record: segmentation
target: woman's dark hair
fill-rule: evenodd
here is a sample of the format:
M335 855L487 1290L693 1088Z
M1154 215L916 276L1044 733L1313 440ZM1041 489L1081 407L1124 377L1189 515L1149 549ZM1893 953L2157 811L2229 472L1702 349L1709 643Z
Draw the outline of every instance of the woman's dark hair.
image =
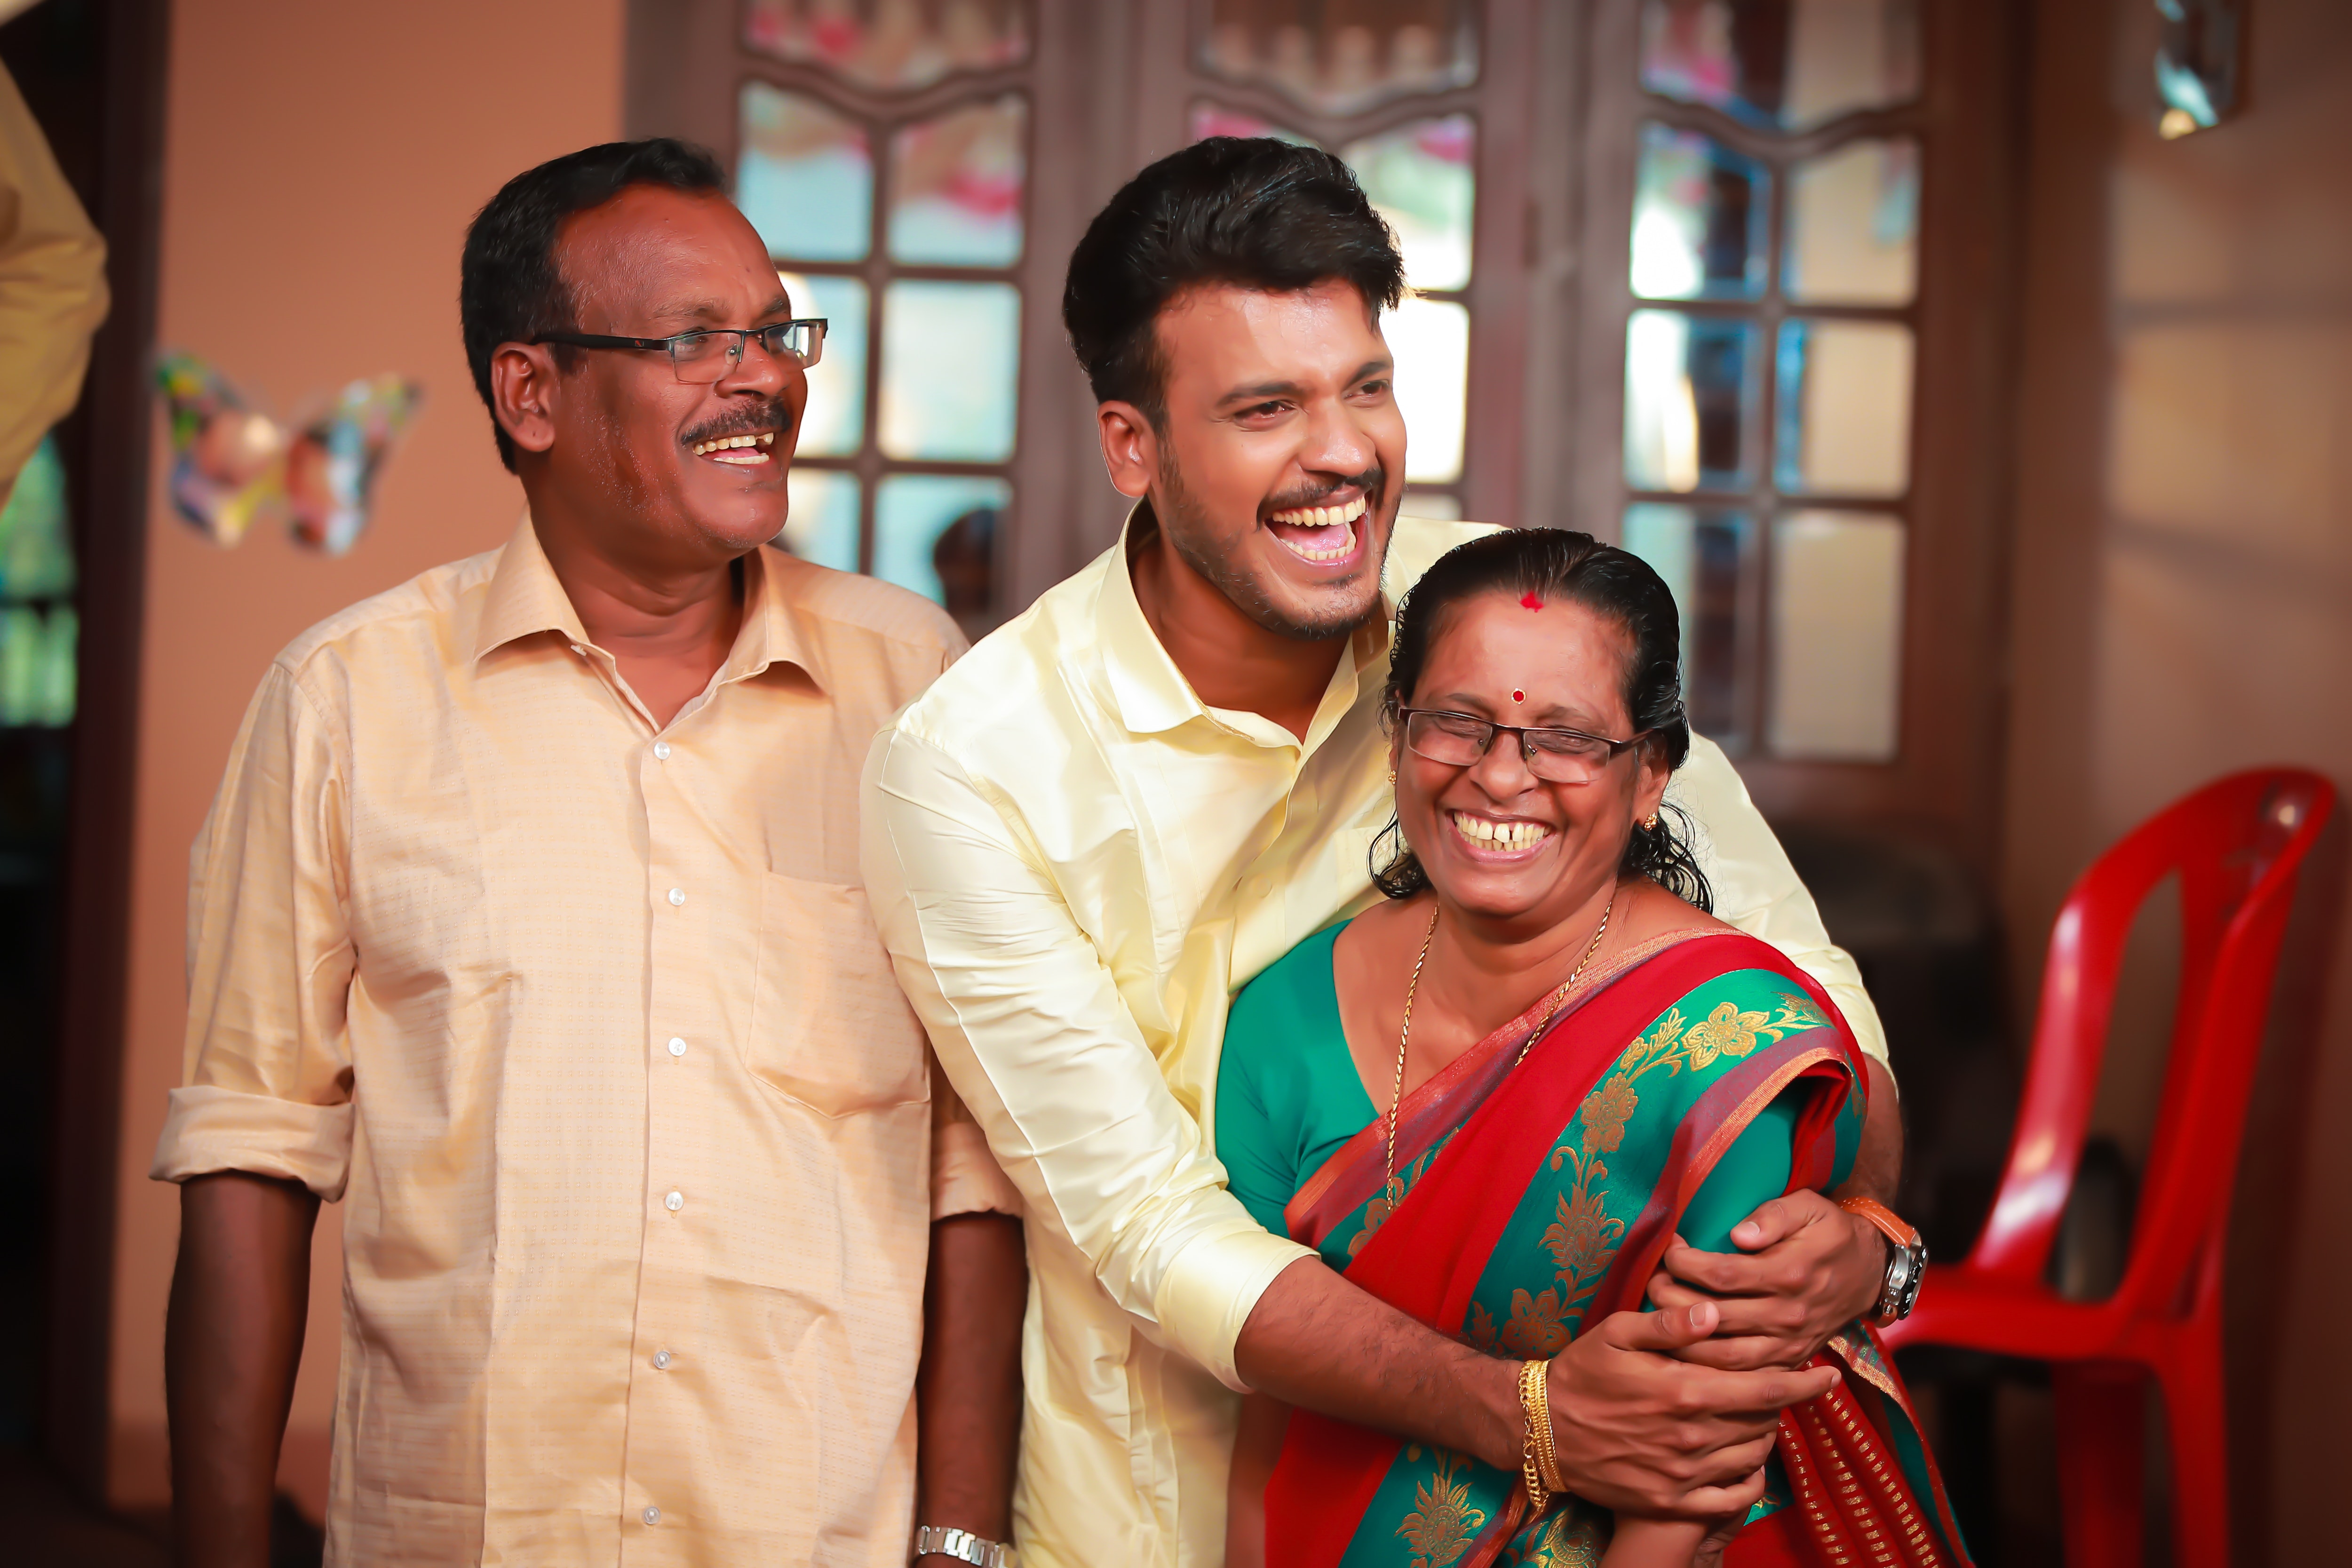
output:
M1633 646L1625 671L1625 701L1635 732L1650 731L1644 743L1675 770L1689 754L1690 731L1681 697L1679 615L1667 585L1642 558L1582 533L1553 529L1510 530L1475 539L1444 554L1406 595L1398 608L1383 715L1391 731L1416 688L1430 652L1462 603L1483 593L1576 603L1624 627ZM1635 823L1621 867L1623 873L1643 875L1701 910L1712 910L1712 890L1691 849L1689 819L1677 806L1663 805L1654 829ZM1372 848L1375 885L1392 900L1409 897L1430 885L1393 817Z
M1097 400L1131 402L1158 427L1163 419L1165 373L1155 331L1156 317L1172 298L1193 285L1223 283L1274 292L1297 292L1336 279L1355 287L1370 311L1395 306L1403 296L1403 266L1394 238L1346 164L1328 153L1269 138L1211 137L1146 166L1097 215L1071 257L1063 302L1065 328Z
M710 152L668 137L596 145L547 162L510 179L478 213L468 228L462 253L459 304L464 348L475 384L487 407L492 405L490 359L499 343L532 342L549 333L576 330L575 306L554 252L562 224L573 215L600 206L631 186L646 183L688 194L726 194L726 174ZM515 449L493 409L493 430L501 461L510 472L515 468ZM577 351L558 345L553 351L559 364L569 371Z

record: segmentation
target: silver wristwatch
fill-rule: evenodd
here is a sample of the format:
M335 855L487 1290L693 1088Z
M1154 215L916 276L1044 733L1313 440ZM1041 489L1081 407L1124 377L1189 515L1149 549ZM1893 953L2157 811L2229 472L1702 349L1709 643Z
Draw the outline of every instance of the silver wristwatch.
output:
M1875 1306L1875 1315L1880 1322L1898 1321L1910 1316L1918 1298L1928 1258L1927 1245L1916 1234L1908 1247L1890 1241L1889 1257L1881 1293Z
M1015 1568L1016 1553L1010 1544L986 1540L961 1529L928 1526L919 1527L914 1539L914 1556L941 1555L982 1568Z

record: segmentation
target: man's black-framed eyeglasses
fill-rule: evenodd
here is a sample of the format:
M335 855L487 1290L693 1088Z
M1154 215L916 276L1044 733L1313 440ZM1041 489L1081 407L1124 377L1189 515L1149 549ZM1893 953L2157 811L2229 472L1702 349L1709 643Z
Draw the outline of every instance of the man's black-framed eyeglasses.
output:
M549 333L532 341L536 343L554 343L584 348L667 351L679 382L711 384L726 377L740 362L747 339L756 339L768 353L807 370L820 363L829 319L796 319L757 329L704 329L659 339L570 332Z
M1567 728L1510 726L1454 711L1401 709L1407 747L1420 756L1450 766L1471 766L1486 756L1498 731L1517 736L1527 767L1537 778L1554 783L1580 784L1593 781L1621 753L1637 745L1654 731L1643 731L1622 742Z

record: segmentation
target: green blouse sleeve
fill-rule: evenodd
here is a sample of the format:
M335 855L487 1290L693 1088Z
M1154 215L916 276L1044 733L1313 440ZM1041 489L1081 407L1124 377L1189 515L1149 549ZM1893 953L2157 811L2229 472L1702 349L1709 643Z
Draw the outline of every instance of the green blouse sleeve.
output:
M1736 1252L1727 1232L1764 1203L1785 1193L1791 1172L1799 1097L1807 1090L1794 1087L1761 1111L1721 1158L1685 1212L1679 1233L1699 1250Z
M1339 926L1312 935L1257 976L1236 998L1228 1020L1215 1092L1214 1150L1227 1171L1230 1190L1264 1228L1276 1235L1287 1234L1283 1213L1293 1196L1335 1148L1368 1122L1373 1113L1349 1055L1339 1026L1331 963Z

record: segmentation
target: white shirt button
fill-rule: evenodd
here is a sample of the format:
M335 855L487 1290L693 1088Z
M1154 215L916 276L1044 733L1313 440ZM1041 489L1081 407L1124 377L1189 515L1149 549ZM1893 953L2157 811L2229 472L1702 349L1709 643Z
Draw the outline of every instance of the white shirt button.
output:
M666 741L657 741L653 744L652 751L657 760L666 761L671 753L671 748Z
M673 1214L681 1210L685 1200L679 1191L672 1190L666 1195L664 1202L666 1208Z
M1249 884L1249 890L1252 896L1257 898L1265 898L1273 889L1270 878L1262 875L1252 878Z
M673 1058L682 1058L686 1053L687 1046L683 1038L673 1037L667 1041L667 1049Z
M656 1352L653 1358L653 1363L657 1370L667 1370L671 1363L672 1358L671 1353L665 1349Z
M651 1526L658 1524L661 1510L656 1507L649 1506L643 1510L641 1516L645 1524Z
M667 901L674 907L682 906L686 900L686 895L683 889L679 888L673 888L667 891Z

